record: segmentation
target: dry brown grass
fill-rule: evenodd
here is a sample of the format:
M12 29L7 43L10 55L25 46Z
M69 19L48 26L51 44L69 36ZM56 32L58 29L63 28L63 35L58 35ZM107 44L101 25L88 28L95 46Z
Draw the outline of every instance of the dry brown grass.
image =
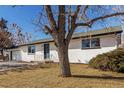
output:
M94 69L90 68L86 65L82 64L71 64L71 68L73 76L73 77L66 78L62 78L60 75L59 65L57 64L48 64L43 67L32 70L28 70L18 71L20 72L15 71L7 72L7 74L1 75L0 76L0 87L37 87L41 88L46 87L81 87L100 87L124 87L124 74L120 73L112 72L107 72L101 71Z

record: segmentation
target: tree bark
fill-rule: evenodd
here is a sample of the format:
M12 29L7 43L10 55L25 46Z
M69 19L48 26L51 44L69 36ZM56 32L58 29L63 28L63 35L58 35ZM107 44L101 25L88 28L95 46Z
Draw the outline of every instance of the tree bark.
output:
M70 77L71 75L70 67L68 55L68 46L64 44L61 44L61 47L58 47L58 53L59 59L61 70L62 77Z

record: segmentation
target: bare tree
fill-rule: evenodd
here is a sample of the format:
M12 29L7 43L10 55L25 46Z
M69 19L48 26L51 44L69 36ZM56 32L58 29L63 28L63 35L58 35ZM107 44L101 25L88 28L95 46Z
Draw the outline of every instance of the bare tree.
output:
M1 55L4 56L3 53L3 49L4 49L12 45L11 38L11 33L9 31L8 33L7 22L5 19L1 18L0 21L0 47Z
M54 6L46 5L47 6L43 6L44 12L43 9L41 14L40 12L40 16L38 21L37 22L37 26L39 26L41 28L45 29L45 32L49 33L52 37L54 39L55 45L57 49L60 63L61 71L62 76L65 77L69 77L71 76L70 65L69 65L68 50L69 44L73 34L76 30L76 28L81 27L87 27L91 28L93 25L93 24L97 22L106 20L113 17L117 17L123 15L124 15L124 11L115 11L113 10L114 6L91 6L87 5L81 6L82 5L74 6L66 6L62 5L58 6ZM48 20L48 23L44 23L47 22ZM45 20L47 21L42 21Z
M11 35L12 39L12 42L14 46L16 46L27 43L31 40L31 34L27 33L28 32L25 33L23 32L21 27L20 27L16 24L12 24L10 30L11 33L12 31L12 37Z
M12 24L11 28L8 28L7 25L7 21L5 19L1 18L0 21L0 50L2 57L4 57L3 50L7 48L9 48L13 46L17 46L21 44L28 43L30 41L31 37L31 35L27 33L23 33L21 28L16 24Z

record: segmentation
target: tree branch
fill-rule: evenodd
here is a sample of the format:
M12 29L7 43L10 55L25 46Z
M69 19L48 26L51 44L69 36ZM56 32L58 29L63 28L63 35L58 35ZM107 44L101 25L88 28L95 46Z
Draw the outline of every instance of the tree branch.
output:
M92 25L93 23L99 20L101 20L112 17L117 16L124 15L124 12L118 12L116 13L110 14L99 17L93 19L86 23Z
M94 22L101 20L106 19L111 17L124 15L124 12L116 12L118 13L109 14L95 18L90 20L90 21L83 23L78 23L77 22L76 27L81 26L86 26L91 27Z
M53 31L46 25L45 24L45 29L49 34L50 32L50 34L55 40L55 36L56 36L54 32L53 34Z
M51 35L52 34L52 30L46 25L44 27L47 33L48 31Z
M46 11L50 24L52 30L54 30L54 33L57 33L57 26L55 21L53 15L50 5L46 5L48 6L45 6Z
M84 26L91 27L91 25L87 23L78 23L77 22L76 27L80 26Z
M61 5L59 6L59 10L58 23L58 31L62 34L60 34L62 38L65 38L65 33L66 33L65 29L66 21L65 8L65 6Z
M82 11L81 18L82 19L85 21L88 21L89 20L86 13L87 13L88 10L90 6L88 5L86 5L83 9Z
M89 8L89 5L86 5L83 10L82 13L82 17L83 15L86 16L87 9Z
M78 16L81 6L82 5L78 5L76 10L73 16L71 16L71 26L70 30L69 30L66 38L67 42L68 43L69 43L73 34L76 27L76 20Z
M75 15L71 17L73 17L72 20L73 22L74 20L74 24L75 23L79 13L81 6L82 5L78 5L76 10L74 14Z
M50 33L50 34L54 40L56 44L57 41L56 40L57 36L55 32L54 34L53 32L46 24L45 26L45 30Z

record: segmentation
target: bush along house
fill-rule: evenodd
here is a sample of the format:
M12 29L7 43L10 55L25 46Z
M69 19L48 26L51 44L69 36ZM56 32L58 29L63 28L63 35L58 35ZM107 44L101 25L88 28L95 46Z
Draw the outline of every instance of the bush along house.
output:
M117 26L115 27L111 27L98 30L85 32L77 33L73 34L72 38L70 42L68 51L69 53L69 57L70 63L88 63L90 59L96 56L96 55L111 51L117 48L121 45L122 30L121 26ZM20 61L24 61L28 62L37 61L41 62L45 60L50 60L54 62L59 62L57 51L55 46L54 43L53 39L52 38L50 39L43 39L35 41L30 42L26 44L23 44L14 48L9 49L7 50L9 55L9 60L12 61L16 61L16 62Z

